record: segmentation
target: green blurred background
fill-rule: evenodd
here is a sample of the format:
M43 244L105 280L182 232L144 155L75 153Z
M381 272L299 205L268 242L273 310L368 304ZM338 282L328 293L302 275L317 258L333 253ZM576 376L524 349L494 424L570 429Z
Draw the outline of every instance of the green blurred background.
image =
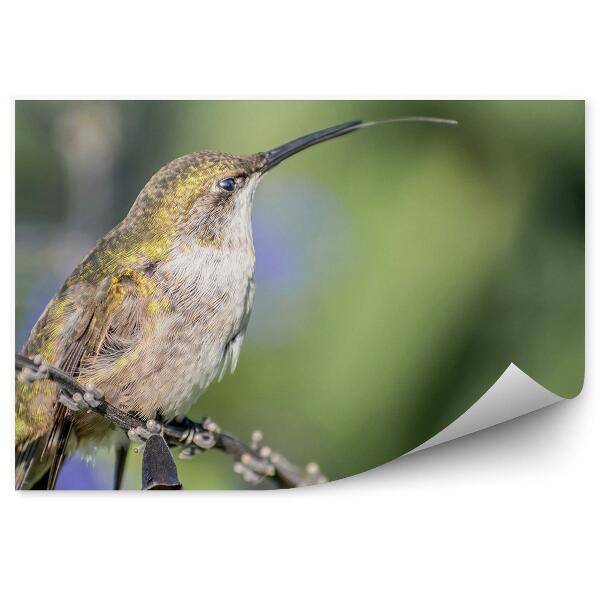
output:
M267 443L298 464L316 460L331 480L355 474L390 460L420 444L458 417L494 383L511 361L553 392L570 397L578 394L584 380L584 102L575 101L17 101L16 106L16 346L20 347L50 297L95 241L124 216L144 183L167 161L189 152L207 150L244 153L266 150L305 133L348 120L426 115L459 119L459 128L419 123L390 125L366 130L314 147L286 161L265 178L256 195L253 216L257 259L257 291L254 310L236 373L208 389L189 416L209 415L225 429L247 439L254 428L263 430ZM177 463L187 489L243 488L227 457L215 452ZM75 457L66 465L58 486L65 488L101 488L110 486L111 460L107 452L92 466ZM126 487L140 488L140 458L132 454L126 474Z

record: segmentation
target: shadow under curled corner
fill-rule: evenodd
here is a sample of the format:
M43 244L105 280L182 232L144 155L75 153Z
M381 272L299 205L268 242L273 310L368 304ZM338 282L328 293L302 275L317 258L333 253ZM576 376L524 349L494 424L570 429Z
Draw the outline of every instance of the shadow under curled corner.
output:
M382 465L359 474L331 482L335 485L387 485L396 478L409 482L414 478L430 480L434 486L447 484L454 486L463 473L470 480L474 474L484 477L483 484L489 484L491 480L485 478L487 473L494 477L503 469L514 470L515 461L530 457L539 469L546 462L553 470L561 455L570 451L572 437L559 435L572 430L574 421L580 417L576 405L561 401L581 398L583 389L571 398L564 398L547 390L512 363L495 383L472 407L444 429L416 448Z
M444 429L406 454L411 454L431 447L493 426L548 406L564 399L543 387L520 369L512 362L500 377L490 389L464 413Z

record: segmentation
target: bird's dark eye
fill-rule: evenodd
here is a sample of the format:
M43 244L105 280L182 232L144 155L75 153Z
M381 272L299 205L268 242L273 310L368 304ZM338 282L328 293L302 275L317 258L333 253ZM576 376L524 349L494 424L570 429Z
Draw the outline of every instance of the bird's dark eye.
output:
M218 185L223 189L226 191L231 192L235 189L235 179L233 178L226 178L222 180L221 180Z

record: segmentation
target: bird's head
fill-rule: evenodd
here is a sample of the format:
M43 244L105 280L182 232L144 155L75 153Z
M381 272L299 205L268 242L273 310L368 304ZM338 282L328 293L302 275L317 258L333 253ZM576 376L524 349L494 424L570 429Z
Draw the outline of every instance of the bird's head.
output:
M405 117L380 121L352 121L303 136L268 151L245 156L207 152L193 153L179 158L168 164L155 174L142 191L130 214L134 218L137 214L152 228L168 229L172 232L193 237L203 244L229 242L234 243L251 239L250 218L253 196L259 181L268 171L288 158L312 146L372 125L397 122L421 121L453 125L455 121L426 117Z

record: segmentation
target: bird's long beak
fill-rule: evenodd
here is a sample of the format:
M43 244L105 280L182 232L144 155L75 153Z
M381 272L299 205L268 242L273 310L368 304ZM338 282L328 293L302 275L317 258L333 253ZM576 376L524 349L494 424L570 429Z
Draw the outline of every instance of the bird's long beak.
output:
M265 159L265 163L261 171L266 172L289 157L305 149L330 139L345 135L359 129L375 125L402 122L424 122L448 125L456 125L457 121L446 119L430 117L401 117L391 119L375 121L364 121L360 120L352 121L318 131L298 138L261 154Z

